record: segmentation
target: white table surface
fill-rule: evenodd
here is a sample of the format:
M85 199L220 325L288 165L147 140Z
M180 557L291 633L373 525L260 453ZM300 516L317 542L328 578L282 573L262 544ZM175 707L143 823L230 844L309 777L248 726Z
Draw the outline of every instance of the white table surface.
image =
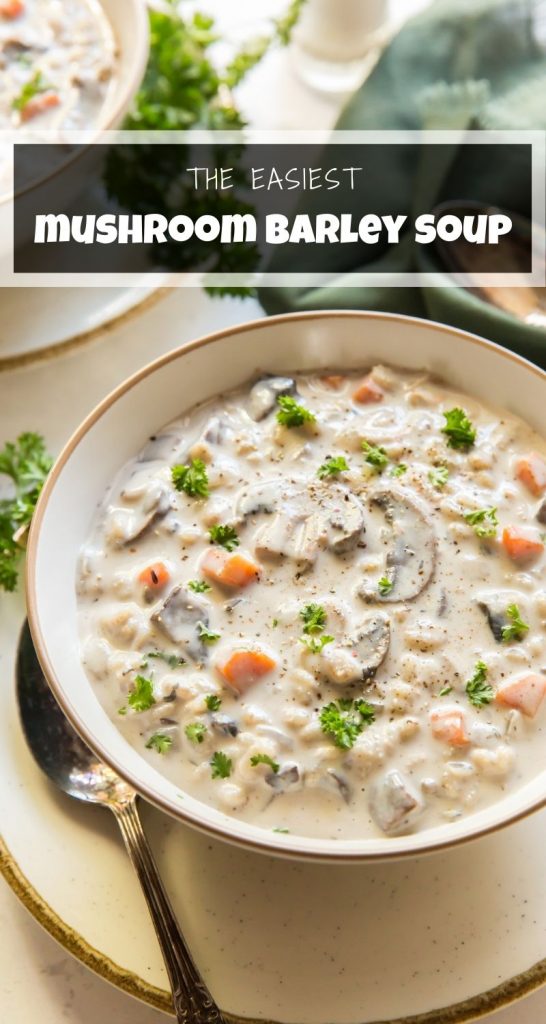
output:
M69 955L48 936L20 904L6 884L0 885L0 1021L12 1024L61 1024L65 1021L75 1024L161 1024L166 1020L164 1015L136 1002L93 974ZM283 51L275 54L254 72L242 91L241 100L250 120L259 128L324 128L333 124L340 104L340 99L319 97L300 83L292 68L289 53ZM237 4L228 4L223 0L205 0L198 7L216 13L228 34L240 37L250 30L260 29L265 15L283 8L282 0L238 0ZM542 1024L546 1019L546 988L487 1018L489 1024ZM225 321L232 323L255 315L255 303L241 304L235 309L229 302L225 307ZM194 307L196 298L182 291L167 300L174 317L183 316L189 302ZM52 369L38 366L24 370L26 388L33 392L39 389L41 376ZM398 18L422 6L426 0L391 0L391 9ZM125 375L146 358L147 354L133 349L123 370ZM9 377L0 377L0 410L11 403L5 389ZM223 309L216 304L210 312L210 329L216 328ZM151 334L156 317L161 322L161 304L147 316ZM64 356L61 363L70 363L77 380L77 356ZM101 373L97 368L97 380L93 382L100 395ZM96 350L98 359L104 352L104 342ZM21 412L21 429L28 427ZM111 334L108 344L115 344L116 338Z

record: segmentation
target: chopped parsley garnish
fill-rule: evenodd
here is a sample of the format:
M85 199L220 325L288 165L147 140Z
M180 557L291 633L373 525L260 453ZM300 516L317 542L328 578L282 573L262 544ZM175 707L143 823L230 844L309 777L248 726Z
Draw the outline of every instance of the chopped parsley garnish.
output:
M129 691L127 700L128 706L136 712L142 712L147 710L152 707L155 703L152 680L140 675L136 675L132 689Z
M321 652L326 645L334 641L334 637L327 634L323 634L319 636L313 636L305 635L300 638L301 642L307 647L310 652L316 654Z
M279 621L277 618L273 618L272 622L271 623L272 628L276 628L278 626L279 622Z
M10 592L14 590L18 582L19 565L24 553L24 547L19 541L29 525L42 488L53 461L46 451L43 439L39 434L26 432L20 435L15 443L7 443L0 452L0 476L4 475L11 480L13 487L13 495L0 500L0 587Z
M160 732L158 732L153 734L145 745L146 749L154 749L160 754L164 754L168 752L172 745L173 740L171 736Z
M428 479L434 487L440 490L444 488L447 483L449 476L449 470L447 466L439 466L430 470L428 474Z
M199 459L194 459L187 465L176 465L171 468L171 475L173 484L177 491L183 491L191 497L207 497L209 494L209 488L208 477L205 463Z
M251 756L250 761L251 765L254 767L261 764L268 765L272 769L273 773L277 774L279 770L280 765L276 762L268 755L259 753Z
M203 723L198 722L194 722L188 724L185 728L185 734L189 740L193 743L199 744L203 742L207 729Z
M330 457L319 467L317 474L320 479L337 476L340 473L349 470L349 466L344 456Z
M364 440L360 443L365 457L365 461L372 467L374 472L378 474L382 473L385 468L388 464L389 460L384 448L372 445L368 441Z
M206 593L212 589L210 585L204 580L190 580L187 585L190 590L196 593Z
M387 596L391 591L394 585L392 580L390 580L385 574L378 582L378 589L381 596Z
M145 656L145 661L142 667L145 667L148 659L155 659L160 660L167 664L172 669L185 665L186 663L184 658L176 654L156 650L154 651L146 652Z
M213 644L219 640L220 634L209 631L203 622L200 621L197 623L198 635L201 642L208 645Z
M494 697L494 690L486 681L488 671L486 664L482 661L477 661L474 673L471 679L466 683L466 693L471 703L478 708L490 703Z
M461 448L466 449L470 447L474 444L476 436L476 431L469 419L465 411L460 408L456 407L442 414L446 421L442 431L447 437L447 442L449 446L455 449Z
M236 531L232 526L226 525L214 525L209 530L209 535L212 543L222 546L229 552L233 551L240 543Z
M321 632L325 626L326 620L326 613L324 608L318 604L314 603L309 603L302 608L299 614L304 624L303 631L306 634L311 634Z
M325 734L331 737L336 746L346 750L351 749L365 725L371 725L375 719L375 713L373 707L364 700L340 699L327 705L321 710L319 718L322 730Z
M390 475L394 477L400 477L404 475L407 471L408 467L405 463L400 463L393 467L390 471Z
M481 538L490 538L495 537L498 525L497 510L494 506L477 510L464 514L464 520L472 526L477 536Z
M515 604L510 604L506 610L506 615L510 621L510 625L505 625L502 629L502 642L509 642L513 640L520 641L524 638L530 627L522 620L518 606Z
M205 696L205 703L207 708L210 712L214 712L218 711L220 707L222 702L220 698L217 695L212 694Z
M37 70L33 76L23 85L18 95L12 102L12 108L21 112L24 110L28 103L38 95L47 91L51 88L44 79L42 72Z
M290 830L287 828L280 827L276 827L271 830L275 833L284 834L289 834Z
M230 776L232 769L232 760L223 752L219 751L214 753L210 761L212 778L226 778Z
M442 697L449 695L452 692L453 688L451 685L445 685L439 692L439 696Z
M290 428L299 427L307 423L312 423L316 421L315 415L303 406L297 403L293 397L288 395L282 395L277 397L277 401L279 408L277 415L277 421L282 425Z

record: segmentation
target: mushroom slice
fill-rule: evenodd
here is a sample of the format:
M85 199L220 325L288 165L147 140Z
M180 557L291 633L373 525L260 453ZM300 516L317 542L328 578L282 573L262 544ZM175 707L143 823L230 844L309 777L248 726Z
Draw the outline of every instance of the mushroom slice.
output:
M506 613L509 606L514 604L521 608L525 608L526 600L525 596L516 591L500 591L485 591L477 594L476 598L478 606L485 616L492 634L497 643L503 643L503 629L510 623Z
M421 797L398 770L394 769L388 772L373 786L369 800L369 811L374 822L385 834L395 836L411 831L418 816L422 813L424 806Z
M546 499L544 499L537 510L535 518L542 525L546 525Z
M327 547L336 554L340 554L350 551L356 546L365 530L365 515L363 506L357 497L346 488L338 485L330 489L321 503L324 512L325 524L327 532Z
M250 391L249 402L249 413L253 420L259 421L265 418L275 407L279 396L297 393L294 380L287 377L269 377L256 382Z
M200 638L200 625L207 629L209 624L208 606L205 601L181 586L177 586L169 594L160 608L152 615L151 620L154 625L175 644L182 648L184 652L194 661L203 662L207 660L208 651L206 646Z
M298 765L296 762L286 762L283 766L277 773L273 772L267 775L265 780L270 787L278 792L285 792L290 789L300 788L302 784L302 774Z
M117 507L109 510L105 528L109 541L116 546L124 546L137 540L156 522L167 514L171 507L171 494L167 484L164 480L157 478L149 482L145 490L139 495L131 490L121 496L126 500L131 503L130 507Z
M340 685L348 685L355 682L368 679L374 674L386 657L390 643L390 621L384 614L372 615L363 622L357 631L356 635L339 644L330 644L324 647L321 656L324 673L330 682Z
M285 485L281 478L267 480L246 486L240 491L235 502L234 513L235 518L238 522L252 515L273 513L280 496Z
M437 543L432 524L424 508L413 496L389 490L375 492L371 499L371 504L381 509L392 532L390 547L386 560L386 575L393 586L382 595L375 586L372 590L366 583L358 593L364 600L377 602L390 603L415 600L432 580L435 570L437 554Z
M222 736L233 738L237 736L239 731L237 723L229 715L222 713L213 713L211 716L211 727L213 731Z

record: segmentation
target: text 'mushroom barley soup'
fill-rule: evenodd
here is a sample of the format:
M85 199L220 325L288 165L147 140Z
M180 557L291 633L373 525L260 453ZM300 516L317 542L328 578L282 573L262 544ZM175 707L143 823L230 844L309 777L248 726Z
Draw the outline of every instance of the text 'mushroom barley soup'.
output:
M500 799L546 767L546 591L542 584L546 522L546 443L523 422L421 374L377 366L367 373L267 377L199 406L159 431L119 474L97 512L81 558L77 579L83 663L102 705L130 743L184 792L256 826L310 836L349 839L397 835L448 823Z

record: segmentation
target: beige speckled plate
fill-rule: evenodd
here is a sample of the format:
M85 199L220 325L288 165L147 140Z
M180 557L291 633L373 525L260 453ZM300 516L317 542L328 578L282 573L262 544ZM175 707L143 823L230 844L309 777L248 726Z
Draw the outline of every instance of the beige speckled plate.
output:
M546 812L453 851L391 865L337 867L294 863L238 850L186 830L183 857L173 830L183 827L146 808L146 827L196 958L221 1006L238 1018L318 1024L398 1024L453 1024L482 1016L540 986L546 979L546 893L543 852L546 840ZM74 955L119 987L159 1009L170 1009L165 974L145 905L110 815L101 809L80 806L56 793L36 769L22 739L14 700L13 675L16 641L24 613L22 597L0 594L0 728L1 826L5 845L0 860L4 876L37 919ZM77 354L0 375L1 443L21 429L42 429L56 449L88 409L118 381L158 353L209 329L257 315L255 303L218 303L183 289L114 333ZM51 402L52 388L64 402Z

